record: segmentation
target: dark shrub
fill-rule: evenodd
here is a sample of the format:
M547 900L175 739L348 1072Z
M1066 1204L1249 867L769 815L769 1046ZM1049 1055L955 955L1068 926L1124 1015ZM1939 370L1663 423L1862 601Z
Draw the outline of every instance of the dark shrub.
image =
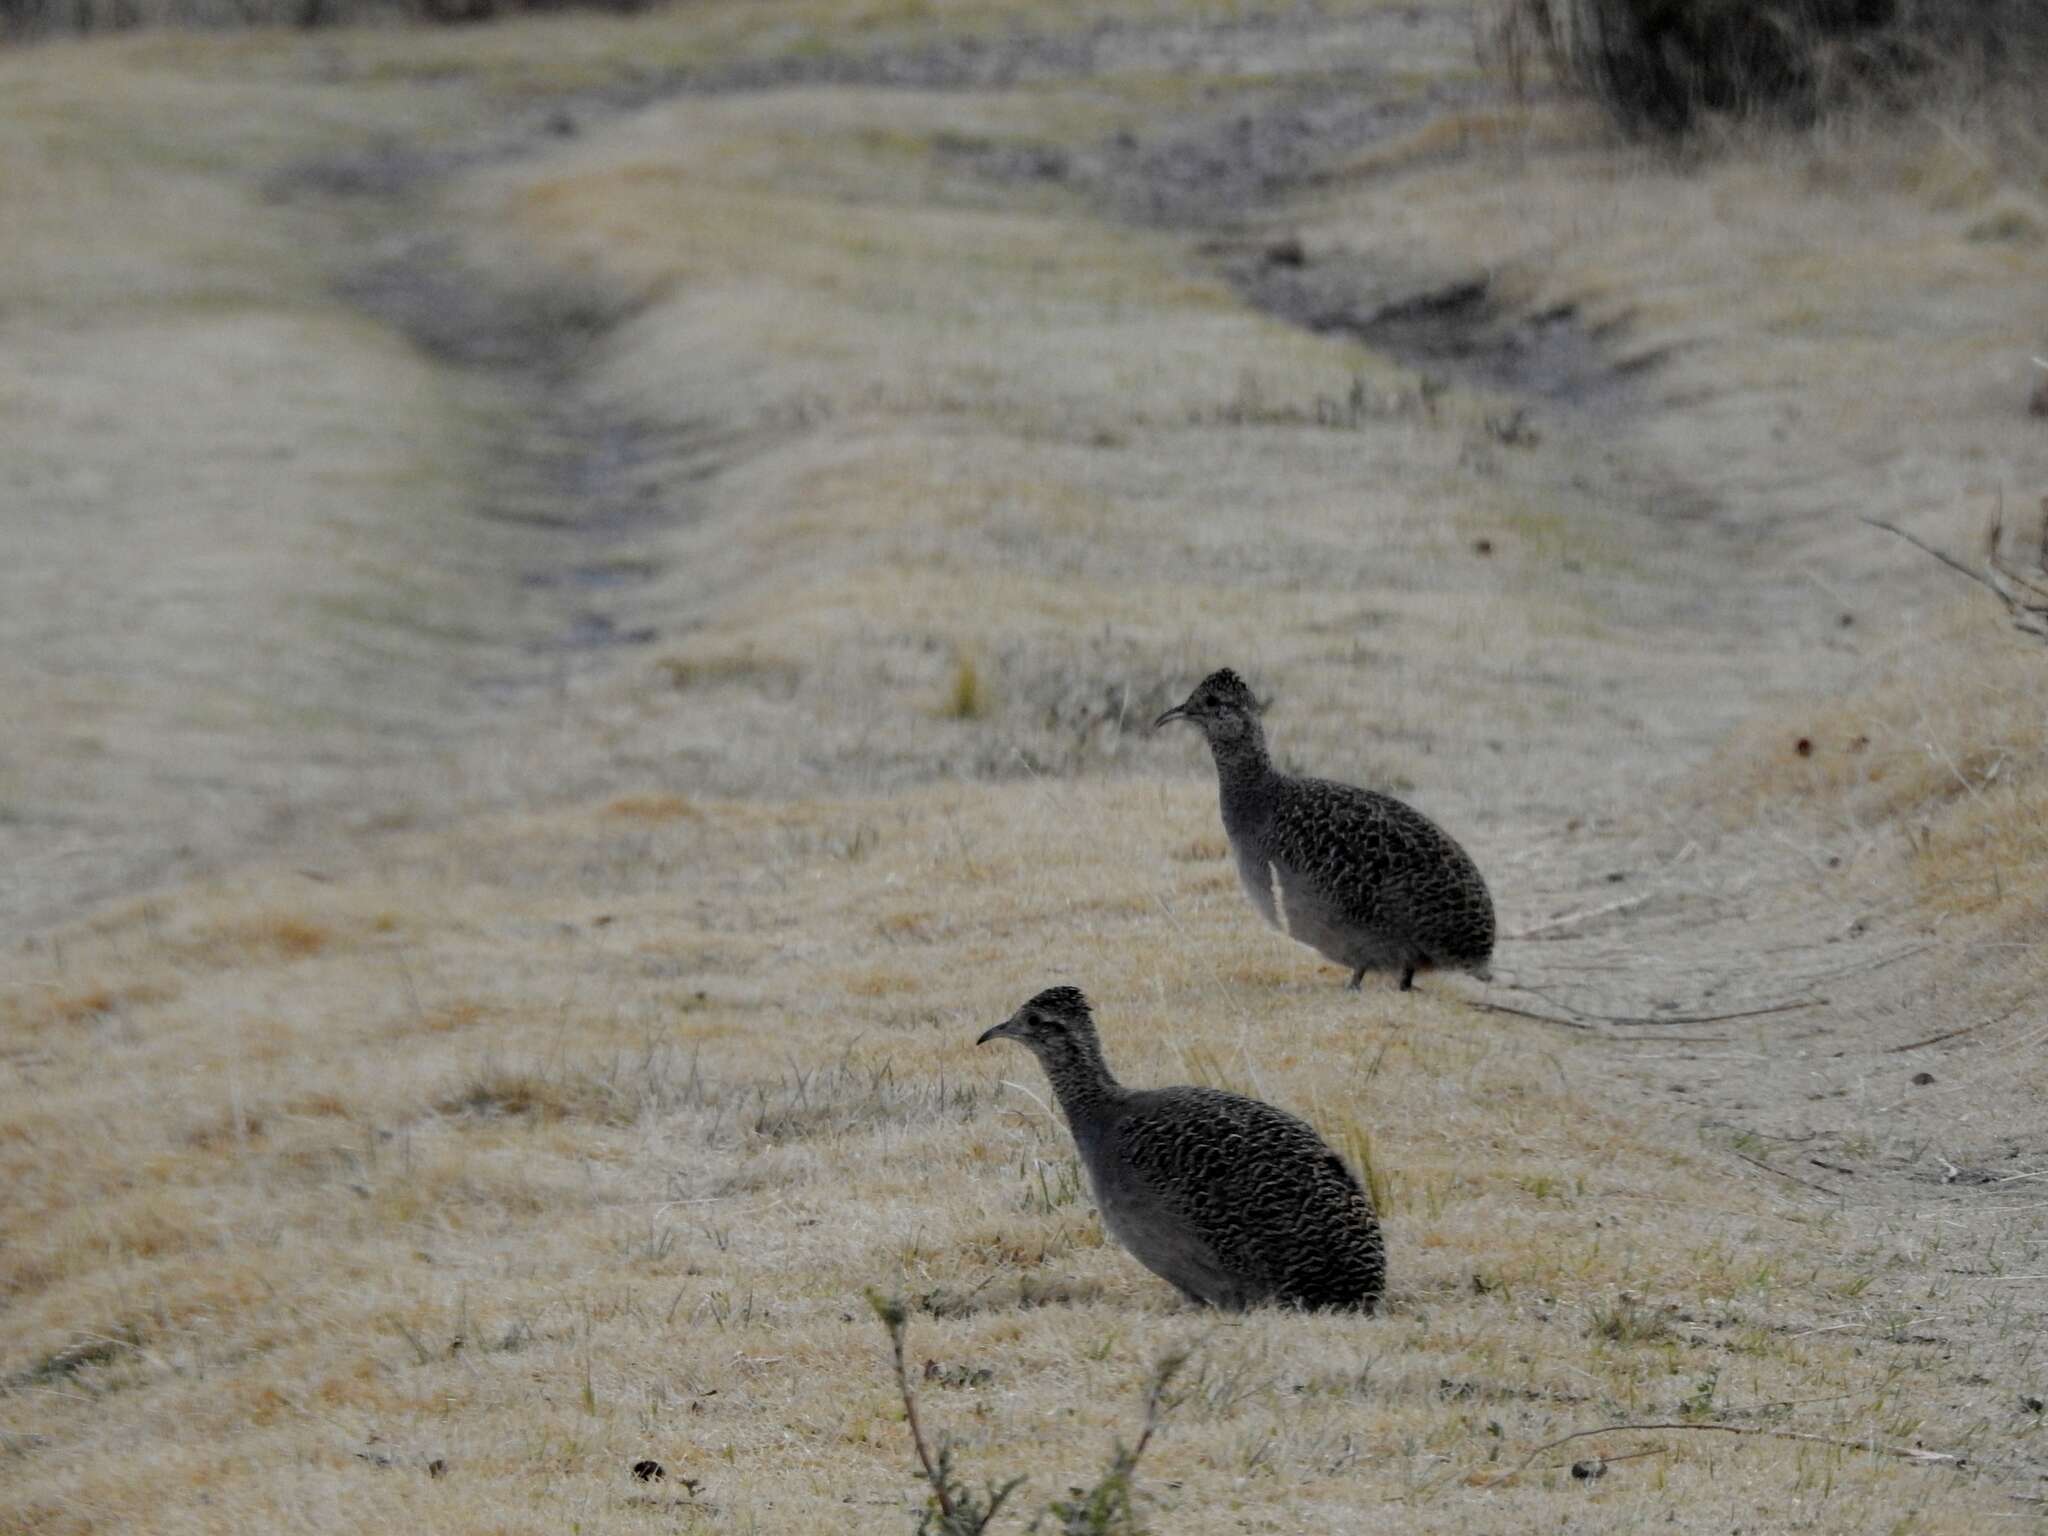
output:
M2048 0L1500 0L1496 30L1515 67L1521 48L1533 43L1563 83L1590 92L1628 131L1682 134L1706 115L1777 115L1797 123L1852 95L1904 104L1932 90L1981 89L2026 84L2048 66Z

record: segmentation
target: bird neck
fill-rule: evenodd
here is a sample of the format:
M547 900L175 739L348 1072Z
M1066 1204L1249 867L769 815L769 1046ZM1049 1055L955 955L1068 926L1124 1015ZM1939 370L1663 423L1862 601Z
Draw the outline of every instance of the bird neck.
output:
M1222 801L1227 819L1234 807L1261 792L1274 773L1261 726L1254 718L1244 733L1229 739L1211 739L1209 744L1216 764Z
M1040 1062L1071 1127L1091 1118L1118 1090L1119 1085L1109 1069L1097 1039L1077 1032L1057 1041L1047 1042L1040 1052Z

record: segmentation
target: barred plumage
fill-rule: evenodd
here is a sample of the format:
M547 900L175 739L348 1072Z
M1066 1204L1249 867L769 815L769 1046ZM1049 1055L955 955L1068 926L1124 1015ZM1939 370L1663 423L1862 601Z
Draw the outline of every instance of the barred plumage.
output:
M1366 1192L1340 1157L1303 1121L1263 1102L1215 1089L1190 1086L1135 1091L1119 1084L1106 1066L1087 999L1076 988L1059 986L1040 993L978 1041L1012 1037L1031 1048L1045 1070L1070 1127L1105 1226L1138 1260L1196 1302L1234 1309L1267 1301L1309 1307L1374 1308L1384 1288L1384 1249L1379 1224Z
M1486 884L1465 849L1426 816L1391 796L1331 781L1288 775L1271 765L1255 698L1236 673L1224 668L1202 681L1184 703L1160 716L1154 727L1182 718L1202 729L1217 765L1223 821L1246 891L1268 922L1352 971L1354 989L1368 970L1398 970L1403 991L1419 970L1453 967L1486 976L1495 938L1494 908Z

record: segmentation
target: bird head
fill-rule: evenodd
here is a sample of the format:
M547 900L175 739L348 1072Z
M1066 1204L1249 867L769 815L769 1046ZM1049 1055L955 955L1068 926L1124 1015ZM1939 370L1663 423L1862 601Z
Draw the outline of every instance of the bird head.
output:
M985 1031L975 1043L984 1044L997 1039L1015 1039L1042 1056L1049 1051L1057 1054L1077 1040L1095 1036L1091 1008L1084 994L1073 986L1058 986L1041 991L1018 1009L1009 1019Z
M1197 726L1212 743L1229 743L1249 737L1257 730L1257 721L1264 708L1241 678L1232 670L1225 668L1213 673L1199 683L1183 703L1162 713L1154 723L1154 730L1173 720L1185 720Z

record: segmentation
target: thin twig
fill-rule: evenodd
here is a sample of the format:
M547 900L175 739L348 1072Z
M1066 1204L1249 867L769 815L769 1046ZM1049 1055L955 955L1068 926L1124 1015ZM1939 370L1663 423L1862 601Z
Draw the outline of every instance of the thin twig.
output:
M1927 941L1871 958L1857 961L1832 970L1808 976L1804 979L1811 984L1887 967L1936 948L1934 941Z
M1592 1025L1584 1021L1517 1008L1507 1005L1481 1000L1471 1000L1468 1005L1480 1011L1495 1013L1534 1020L1580 1030L1590 1030Z
M1601 1467L1624 1461L1652 1456L1669 1454L1669 1447L1656 1447L1615 1455L1598 1455L1595 1459ZM1545 1470L1558 1470L1578 1465L1577 1461L1569 1463L1553 1463Z
M1632 1452L1608 1456L1600 1456L1598 1461L1607 1464L1658 1455L1669 1454L1669 1447L1655 1447Z
M1998 1016L1954 1029L1904 1045L1888 1048L1886 1053L1891 1054L1907 1052L1960 1037L2005 1021L2018 1011L2021 1005L2017 1004Z
M1501 941L1526 941L1551 931L1630 909L1650 900L1657 892L1650 891L1599 906L1570 912L1550 920L1510 933L1500 935Z
M1862 521L1901 537L1993 593L2001 602L2016 627L2037 637L2048 638L2048 591L2028 576L2004 562L2000 554L2003 525L2002 502L1990 525L1987 543L1986 572L1980 573L1892 524L1868 517ZM2048 522L2043 524L2043 548L2048 551Z
M943 1516L950 1522L955 1518L955 1508L943 1478L935 1466L920 1425L914 1393L908 1377L904 1351L905 1316L901 1303L893 1300L885 1302L871 1291L870 1301L882 1318L890 1334L895 1375L905 1407L908 1427L922 1468Z
M1592 1014L1569 1010L1570 1016L1541 1013L1490 1001L1474 1000L1468 1005L1477 1009L1585 1030L1599 1024L1635 1027L1672 1027L1768 1016L1826 1005L1830 1000L1825 997L1791 1001L1760 1008L1708 1014L1661 1015L1657 1016Z
M1889 532L1913 545L1979 585L2002 597L1994 583L1958 560L1890 522L1875 518L1864 517L1860 520L1870 526Z
M1644 1016L1624 1016L1592 1015L1588 1016L1610 1024L1652 1027L1685 1025L1727 1021L1774 1015L1828 1005L1830 999L1821 997L1790 1001L1759 1008L1719 1013L1705 1014Z
M1686 1036L1631 1034L1616 1034L1607 1038L1622 1042L1667 1045L1715 1045L1732 1043L1729 1036Z
M1733 1153L1740 1159L1762 1170L1801 1185L1821 1192L1838 1199L1847 1198L1838 1191L1831 1188L1786 1172L1738 1150Z
M1381 1042L1371 1064L1367 1069L1359 1083L1358 1090L1361 1094L1368 1088L1377 1075L1394 1037L1390 1032Z
M394 1320L394 1325L416 1352L420 1364L424 1366L431 1362L432 1356L420 1340L404 1323Z
M1741 1436L1771 1438L1826 1445L1921 1463L1964 1464L1963 1456L1914 1448L1901 1448L1789 1430L1715 1423L1656 1422L1652 1423L1626 1423L1573 1432L1533 1449L1515 1468L1478 1486L1485 1489L1500 1486L1524 1473L1539 1456L1571 1441L1605 1433L1668 1431L1723 1432Z
M1164 1399L1167 1389L1173 1379L1185 1365L1193 1351L1187 1350L1168 1351L1156 1364L1146 1400L1143 1426L1138 1440L1124 1460L1126 1471L1134 1470L1161 1424L1169 1406Z

